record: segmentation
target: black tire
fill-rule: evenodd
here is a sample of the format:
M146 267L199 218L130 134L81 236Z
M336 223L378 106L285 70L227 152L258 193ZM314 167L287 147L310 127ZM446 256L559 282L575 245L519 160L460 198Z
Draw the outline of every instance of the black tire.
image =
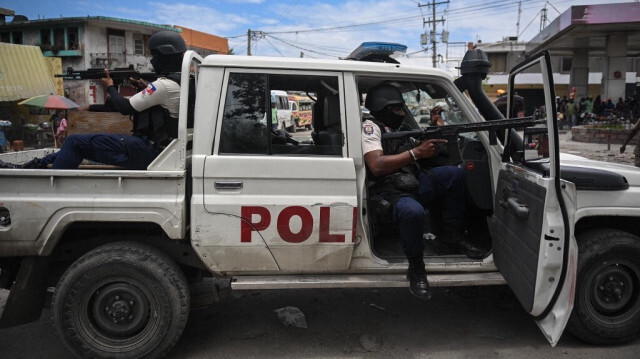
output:
M133 242L119 242L105 245L89 252L77 260L64 274L60 280L52 299L52 318L59 334L67 346L81 357L94 358L161 358L171 349L180 337L188 319L190 299L187 282L182 272L172 259L153 247Z
M292 124L289 129L288 129L290 133L296 133L297 129L297 120L295 119L291 120Z
M578 274L574 306L568 328L572 334L589 343L600 345L625 343L636 339L640 334L640 238L627 232L611 229L597 229L579 235Z

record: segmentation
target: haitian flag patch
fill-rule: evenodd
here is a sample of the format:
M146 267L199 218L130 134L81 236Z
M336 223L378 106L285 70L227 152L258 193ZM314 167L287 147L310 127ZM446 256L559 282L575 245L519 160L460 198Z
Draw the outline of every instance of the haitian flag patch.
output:
M156 90L155 85L154 87L153 83L151 83L145 88L146 89L142 92L147 94L149 95L152 95Z

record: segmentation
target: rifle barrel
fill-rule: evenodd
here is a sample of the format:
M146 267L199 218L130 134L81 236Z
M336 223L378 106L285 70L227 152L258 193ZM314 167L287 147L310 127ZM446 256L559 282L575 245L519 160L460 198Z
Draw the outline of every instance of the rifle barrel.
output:
M92 68L85 70L73 70L73 68L68 68L66 74L56 74L55 77L57 77L69 80L77 80L100 79L105 77L104 69L100 68ZM157 80L157 74L150 72L143 72L143 73L127 68L118 68L109 71L110 77L115 80L122 80L131 78L142 79L149 81Z

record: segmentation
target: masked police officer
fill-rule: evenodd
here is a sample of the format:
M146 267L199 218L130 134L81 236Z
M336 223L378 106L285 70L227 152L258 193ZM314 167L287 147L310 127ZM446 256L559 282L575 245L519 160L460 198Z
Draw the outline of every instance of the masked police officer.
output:
M395 153L384 153L381 140L382 133L397 131L403 123L405 115L402 94L398 88L389 84L380 84L368 90L365 106L375 118L363 121L362 142L364 157L373 184L370 189L370 196L380 196L390 203L394 220L398 223L404 253L409 263L407 277L410 282L410 292L421 299L430 299L430 291L423 258L424 245L423 237L426 212L423 206L430 202L439 201L442 208L442 217L444 224L444 239L452 249L473 258L481 258L485 252L462 238L461 230L464 213L464 186L462 170L456 166L443 166L419 171L415 161L436 156L440 145L448 141L441 139L426 140L414 147L409 144Z
M109 97L108 105L89 105L89 111L117 111L124 115L132 115L134 124L133 135L105 133L69 135L58 152L42 158L35 159L23 165L19 166L4 163L1 167L44 168L50 163L54 169L77 169L84 158L100 163L121 166L127 169L146 169L169 141L177 136L177 127L180 98L179 74L184 53L187 49L184 39L176 32L167 30L154 33L149 40L149 47L152 57L150 61L155 73L159 76L157 80L145 85L144 89L128 99L121 96L106 69L104 78L100 80Z

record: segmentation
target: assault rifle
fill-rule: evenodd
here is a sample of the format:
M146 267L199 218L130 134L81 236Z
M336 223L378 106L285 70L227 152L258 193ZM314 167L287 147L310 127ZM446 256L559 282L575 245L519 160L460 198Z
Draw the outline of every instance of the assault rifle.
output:
M134 69L133 64L128 67L122 68L115 68L109 71L110 76L114 81L115 84L119 84L131 78L138 79L142 79L148 82L156 80L158 76L152 72L140 72ZM66 74L56 74L55 77L60 77L67 80L75 80L98 79L104 78L106 76L103 68L90 68L86 70L75 70L71 67L68 67Z
M482 131L490 131L490 139L492 144L496 143L496 130L529 127L541 124L546 124L546 120L536 117L523 118L500 120L495 120L483 122L451 125L426 127L418 130L400 131L396 132L382 133L382 139L383 153L388 154L398 153L411 149L406 147L408 138L412 148L420 142L432 139L447 139L446 148L441 147L448 157L446 164L457 164L463 161L458 144L458 134L463 133ZM419 160L420 164L427 167L431 167L445 164L438 159L432 158Z

